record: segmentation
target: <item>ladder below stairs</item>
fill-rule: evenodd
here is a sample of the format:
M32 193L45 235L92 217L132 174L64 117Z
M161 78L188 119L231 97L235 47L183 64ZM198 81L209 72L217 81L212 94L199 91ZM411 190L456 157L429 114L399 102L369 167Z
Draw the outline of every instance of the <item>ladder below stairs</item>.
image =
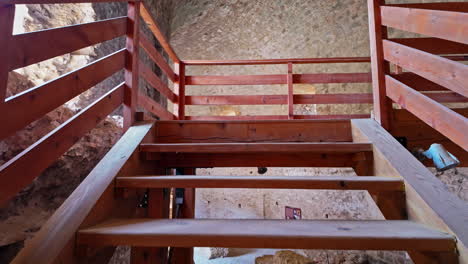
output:
M464 244L457 235L465 232L458 214L466 214L466 207L449 194L445 200L449 203L444 215L440 214L436 196L423 192L445 190L433 175L373 120L313 121L284 120L279 121L163 121L140 123L130 129L49 222L31 243L36 246L40 243L53 243L46 239L50 234L68 236L74 248L73 254L64 254L62 249L54 249L61 258L93 259L107 248L122 245L132 246L132 263L167 263L168 247L172 248L172 263L193 263L193 247L269 248L288 249L359 250L378 250L407 251L415 263L457 263L466 256ZM386 220L300 220L220 219L194 219L194 196L196 188L240 188L362 190L368 191L384 215ZM281 167L352 167L358 176L211 176L195 175L194 168L213 167L247 167L252 166ZM180 218L172 219L170 188L184 188L186 194ZM57 258L28 245L15 260L17 264L31 256ZM143 193L148 195L148 208L142 213L134 213ZM164 175L174 168L181 168L185 175ZM94 200L85 207L85 199ZM94 181L94 187L85 186ZM65 222L73 217L72 223ZM458 212L451 210L458 207Z

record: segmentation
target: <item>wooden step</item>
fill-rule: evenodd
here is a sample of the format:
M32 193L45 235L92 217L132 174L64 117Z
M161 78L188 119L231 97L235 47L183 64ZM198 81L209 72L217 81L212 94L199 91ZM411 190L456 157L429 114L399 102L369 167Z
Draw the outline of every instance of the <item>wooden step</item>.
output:
M373 176L369 177L347 176L206 176L184 175L182 176L148 176L126 177L118 177L116 180L116 187L123 188L225 188L254 188L295 189L320 189L343 190L361 190L384 191L404 191L404 183L402 179L390 177L377 177Z
M161 144L140 144L140 151L145 152L174 153L286 153L296 153L300 152L315 153L351 153L368 152L372 151L372 144L364 143L336 142L331 143L183 143Z
M147 247L163 247L167 246L182 247L221 247L244 248L274 248L309 249L360 250L403 250L432 251L453 251L455 247L455 240L451 235L430 229L410 221L385 221L381 220L365 221L315 220L255 220L241 219L222 220L200 219L125 219L123 220L111 220L96 226L79 231L77 238L78 243L93 246L125 245Z

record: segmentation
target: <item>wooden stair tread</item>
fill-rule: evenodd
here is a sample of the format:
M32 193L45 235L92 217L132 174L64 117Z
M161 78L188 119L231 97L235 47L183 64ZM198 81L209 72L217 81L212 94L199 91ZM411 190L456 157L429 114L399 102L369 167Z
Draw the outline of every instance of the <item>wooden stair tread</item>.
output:
M339 142L327 143L306 143L289 142L285 143L163 143L165 144L150 143L140 144L140 151L147 152L156 152L165 153L169 152L184 153L235 153L258 152L290 152L294 153L299 152L324 153L347 153L368 152L372 151L372 144L366 143Z
M118 219L108 221L94 227L84 229L78 232L78 243L96 246L115 245L145 246L160 247L166 246L183 247L225 247L248 248L281 248L316 249L357 250L409 250L432 251L450 251L455 249L455 239L449 234L430 229L422 225L409 221L385 221L381 220L359 221L324 220L264 220L234 219L228 220L198 219Z
M180 188L266 188L289 189L323 189L346 190L362 190L385 191L404 191L404 183L402 179L394 177L380 177L372 176L368 177L350 176L212 176L185 175L181 176L152 176L118 177L116 180L116 187L125 188L169 188L173 187Z

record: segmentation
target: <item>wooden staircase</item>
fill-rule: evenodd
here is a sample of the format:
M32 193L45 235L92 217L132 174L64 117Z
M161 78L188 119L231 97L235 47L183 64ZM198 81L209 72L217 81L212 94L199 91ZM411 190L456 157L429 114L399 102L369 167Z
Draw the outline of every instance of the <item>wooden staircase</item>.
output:
M143 214L131 214L127 217L104 217L93 224L81 225L75 239L77 251L81 259L95 256L99 250L110 246L127 245L132 247L132 263L166 263L168 246L173 248L172 263L193 263L193 247L271 248L350 250L384 250L407 251L416 263L458 263L457 243L454 235L408 218L404 178L398 175L370 176L362 172L378 172L382 165L376 163L378 148L370 140L366 142L359 140L358 132L352 129L349 121L172 121L157 121L144 140L135 146L137 160L153 167L145 173L133 173L140 169L133 169L117 175L111 184L114 196L127 202L133 195L141 198L142 192L148 195L148 207ZM387 220L306 220L194 219L194 196L196 188L258 188L283 189L367 190ZM317 167L330 165L320 161L338 158L343 163L333 163L341 167L353 167L359 176L219 176L154 174L154 172L170 172L174 165L167 160L174 159L185 166L210 167L244 166L245 156L252 160L248 166L265 164L264 154L269 156L268 166L296 167L306 165ZM171 188L184 188L186 196L183 206L185 212L176 219L174 213L170 213L170 207L175 207L174 201L167 197ZM330 130L331 140L327 142L321 140L322 134L310 134L304 138L291 142L291 135L302 133L303 128L322 130L328 125L335 125L335 130ZM188 135L187 131L202 129L206 132L199 138ZM218 166L216 158L204 161L198 155L210 156L223 155ZM392 139L382 128L374 133L382 133L383 139ZM288 132L284 133L275 129L281 127L288 123ZM194 173L194 168L181 166L180 170ZM256 134L246 139L242 135L250 132ZM402 152L403 158L413 157L408 153ZM137 209L138 198L133 205ZM113 206L118 210L120 203Z

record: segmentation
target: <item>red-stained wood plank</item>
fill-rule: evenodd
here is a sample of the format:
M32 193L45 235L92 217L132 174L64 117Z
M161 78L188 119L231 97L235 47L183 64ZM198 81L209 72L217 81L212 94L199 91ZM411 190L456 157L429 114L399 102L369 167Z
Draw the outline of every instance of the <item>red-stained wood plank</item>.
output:
M159 42L162 47L166 52L174 63L180 63L180 60L175 52L160 29L154 17L150 12L149 10L150 10L144 2L142 5L141 12L141 16L142 18L156 38Z
M13 42L10 56L11 58L9 65L11 70L24 67L45 60L81 49L93 45L125 35L127 19L126 17L120 17L111 19L83 24L51 29L16 35L13 36Z
M187 116L185 120L213 121L227 120L225 121L233 120L281 120L288 119L288 115L255 115L253 116ZM345 114L341 115L295 115L293 119L312 120L342 120L351 119L370 118L370 114Z
M160 93L167 97L168 99L174 103L178 102L178 98L176 94L171 90L169 88L150 68L145 65L140 61L139 70L140 76L144 78L152 87Z
M444 135L463 148L468 152L468 138L465 133L468 131L468 119L462 116L448 108L443 106L438 103L405 85L389 76L386 76L387 88L389 97L403 108L409 111L426 123Z
M384 50L384 56L385 60L389 61L421 76L445 87L466 97L468 97L468 91L467 87L468 79L468 65L463 64L422 51L393 42L392 41L384 40L383 44Z
M153 61L166 75L170 80L174 82L176 80L176 76L174 72L170 66L168 64L164 58L156 49L152 43L146 38L142 32L140 32L140 45L145 51L148 55Z
M126 43L126 48L127 52L124 75L125 79L125 94L123 108L123 128L125 132L135 121L135 115L137 104L139 89L139 44L140 40L139 36L140 32L139 28L140 26L140 16L141 2L129 2L127 6L127 14Z
M468 102L468 98L453 92L443 92L441 93L423 93L425 96L437 102L442 103L464 103Z
M94 103L90 105L58 127L0 167L0 204L3 204L28 185L43 171L56 160L72 146L83 136L95 127L99 122L105 118L123 102L124 90L123 83L104 95Z
M185 72L186 68L185 64L183 62L179 63L175 63L175 71L178 76L179 76L178 80L174 83L174 90L178 95L178 101L177 110L178 116L176 117L180 120L184 120L186 118L185 113L185 106L186 102L185 87L186 83L185 78L186 80Z
M11 58L10 54L12 35L14 22L15 6L13 5L0 5L0 42L0 61L3 63L0 63L0 105L2 104L6 96L6 92L8 81L8 74L10 70L9 66L9 62Z
M370 62L370 57L337 57L335 58L302 58L280 59L275 59L253 60L182 60L187 66L202 65L212 65L210 66L219 65L257 65L280 64L287 64L291 62L295 64L304 64L327 63L363 63Z
M0 123L5 124L0 131L0 140L25 127L30 123L38 119L78 95L104 80L124 67L125 59L125 50L120 50L79 69L61 76L51 81L8 98L3 106L8 113L4 115L0 115ZM27 105L27 110L24 109Z
M293 65L290 61L287 66L288 72L287 77L288 95L287 93L288 112L288 118L290 119L294 119L294 95L293 76Z
M229 96L186 96L186 105L262 105L267 104L271 105L284 104L288 103L288 99L286 95L234 95ZM361 104L365 103L369 104L372 103L372 94L316 94L312 95L300 94L293 95L294 104Z
M342 154L347 153L351 153L368 152L372 151L372 145L364 143L334 142L329 143L327 142L312 143L308 142L292 142L276 142L274 143L146 143L140 145L140 152L146 152L169 153L266 153L297 153L301 152L316 153L325 153L329 154L334 153L338 153Z
M264 85L287 84L287 75L274 74L272 75L243 75L223 76L217 75L195 76L186 76L186 85ZM293 74L293 83L298 84L309 84L332 83L371 83L371 73L320 73L318 74Z
M149 112L160 118L162 120L172 120L176 119L176 117L166 109L158 103L156 102L152 99L147 96L140 93L138 95L138 104Z
M392 106L390 100L386 97L385 78L385 74L390 73L390 69L389 64L384 61L384 55L382 41L388 37L387 28L382 27L381 5L385 4L385 0L368 0L369 29L371 64L373 89L374 104L373 108L374 114L374 118L381 124L384 129L389 129L390 125L390 117Z
M456 42L438 38L392 38L391 41L420 50L430 53L437 54L468 54L468 45L466 44Z
M440 10L458 12L468 12L468 3L466 2L435 2L433 3L417 3L395 4L388 4L388 6L398 7L411 8L421 9Z
M432 10L409 8L387 6L383 6L381 10L382 20L382 24L386 26L396 28L402 30L424 35L453 41L461 43L468 44L468 13Z

